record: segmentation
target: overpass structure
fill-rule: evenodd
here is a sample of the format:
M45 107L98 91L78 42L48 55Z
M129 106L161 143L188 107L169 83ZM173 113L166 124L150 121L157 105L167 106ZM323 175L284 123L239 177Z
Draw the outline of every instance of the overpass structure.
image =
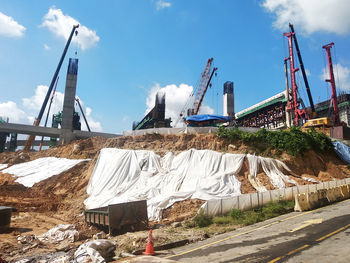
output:
M6 123L0 123L0 133L14 133L41 136L56 138L61 138L61 142L66 141L64 142L68 143L73 140L81 139L85 139L91 137L99 136L107 138L111 138L115 137L122 136L122 135L107 133L96 132L92 132L77 130L65 129L53 128L38 126L26 125L22 124Z

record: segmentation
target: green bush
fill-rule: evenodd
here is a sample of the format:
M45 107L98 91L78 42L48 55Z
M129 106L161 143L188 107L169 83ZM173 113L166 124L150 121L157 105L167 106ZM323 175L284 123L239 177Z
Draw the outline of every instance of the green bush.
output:
M231 224L232 223L232 219L230 217L222 216L218 216L213 218L213 222L214 224L223 225Z
M213 221L212 217L205 215L203 210L201 210L199 214L197 214L194 218L194 222L197 227L205 227L210 225L214 222Z
M251 225L262 221L265 220L264 215L261 211L262 210L249 210L244 213L244 217L242 221L243 224L246 225Z
M296 156L301 154L310 149L321 152L326 152L333 151L333 146L329 137L322 133L319 133L312 129L305 133L296 127L291 127L288 131L284 130L276 131L270 131L265 129L261 129L254 133L241 131L237 128L231 129L227 129L221 126L216 133L219 138L223 138L231 142L241 141L244 143L255 147L262 151L269 149L285 150L288 154Z
M232 218L234 220L238 220L244 218L243 212L241 210L237 209L233 209L229 211L228 216Z

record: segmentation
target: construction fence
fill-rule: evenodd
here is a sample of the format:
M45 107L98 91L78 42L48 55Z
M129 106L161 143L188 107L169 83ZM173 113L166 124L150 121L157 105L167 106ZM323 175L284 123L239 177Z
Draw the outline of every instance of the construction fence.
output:
M343 185L350 184L350 178L346 178L346 179L324 182L317 184L302 185L280 189L248 194L244 194L229 198L221 199L212 199L207 201L201 208L206 215L214 216L228 213L231 209L247 210L261 207L266 204L270 202L275 202L281 200L294 200L296 195L304 193L315 192L322 189L328 189L339 186Z

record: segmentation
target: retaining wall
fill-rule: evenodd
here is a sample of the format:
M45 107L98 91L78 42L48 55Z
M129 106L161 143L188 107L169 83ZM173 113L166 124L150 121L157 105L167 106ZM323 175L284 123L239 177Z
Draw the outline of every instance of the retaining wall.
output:
M212 215L210 216L221 215L227 213L232 209L247 210L260 207L270 202L281 200L294 200L296 195L304 193L314 192L321 189L327 189L347 184L350 184L350 178L346 178L346 179L324 182L317 184L303 185L273 190L262 192L257 193L245 194L229 198L221 199L216 199L208 200L201 208L206 215Z

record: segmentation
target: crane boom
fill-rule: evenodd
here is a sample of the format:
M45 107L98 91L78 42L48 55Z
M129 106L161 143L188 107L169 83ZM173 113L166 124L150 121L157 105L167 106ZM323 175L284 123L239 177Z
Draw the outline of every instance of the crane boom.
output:
M79 27L79 23L78 25L73 25L73 27L61 57L55 72L48 90L41 108L38 116L35 120L34 122L34 126L39 126L42 117L48 102L51 93L53 88L59 72L64 59L71 41L75 30ZM24 147L24 150L28 151L30 148L35 137L34 135L30 135L27 140Z
M310 89L306 73L301 55L301 54L296 36L295 31L294 33L294 28L292 24L289 24L289 25L295 45L295 47L297 54L300 66L304 81L308 97L309 100L312 113L314 115L316 115L316 113L313 100ZM316 116L312 116L314 117Z
M292 37L295 33L284 33L284 36L288 37L289 54L289 58L288 59L290 63L290 71L292 87L292 101L291 105L294 112L294 125L297 126L299 125L299 120L305 117L306 113L305 109L299 109L300 103L298 99L298 88L296 82L295 76L295 72L299 70L298 68L295 68L293 50L293 44Z
M211 73L211 68L213 60L213 58L209 58L207 62L204 70L201 75L201 77L196 93L193 105L191 109L189 109L189 113L191 113L187 115L197 115L198 113L204 98L205 94L210 83L212 77L217 68L214 68L212 72Z

